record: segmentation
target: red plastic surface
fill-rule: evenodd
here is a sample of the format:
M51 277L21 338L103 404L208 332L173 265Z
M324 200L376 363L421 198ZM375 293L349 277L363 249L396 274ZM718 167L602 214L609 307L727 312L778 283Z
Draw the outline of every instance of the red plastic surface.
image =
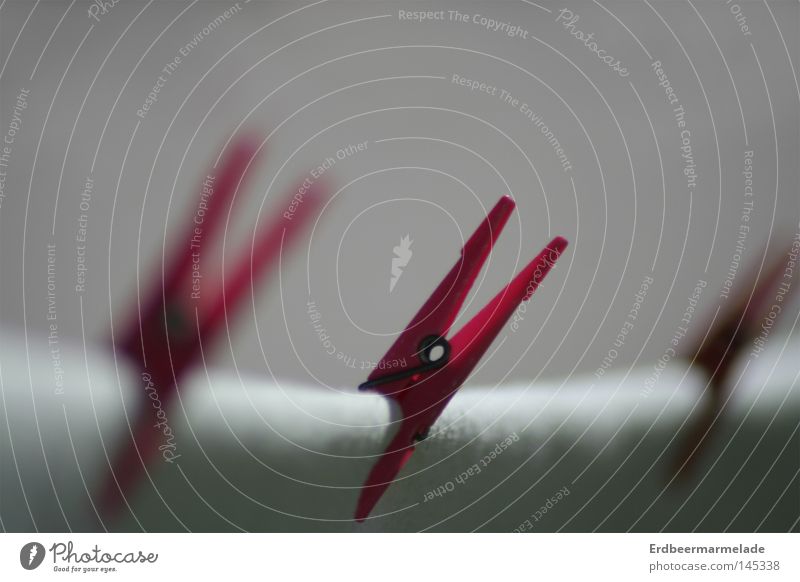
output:
M556 237L529 264L450 340L450 359L440 368L375 386L371 388L397 401L403 414L402 424L383 455L374 465L363 487L355 514L357 522L366 519L383 494L413 453L418 436L426 435L458 389L468 377L521 302L528 300L568 245L564 238ZM418 354L420 342L428 336L446 336L466 297L515 205L510 197L502 197L465 245L462 256L388 351L381 362L406 359L412 369L422 364ZM369 375L368 381L379 380L384 373L380 366Z

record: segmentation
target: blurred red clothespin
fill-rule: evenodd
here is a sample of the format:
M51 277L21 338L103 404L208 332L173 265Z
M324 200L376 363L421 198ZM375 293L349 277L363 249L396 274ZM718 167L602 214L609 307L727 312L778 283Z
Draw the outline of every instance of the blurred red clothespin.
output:
M302 228L317 216L328 194L322 183L299 184L287 194L280 211L267 226L255 234L252 247L243 249L231 271L221 270L221 284L214 288L213 279L199 278L200 253L207 258L217 235L258 157L263 146L254 136L245 136L232 141L218 168L202 182L198 206L203 208L202 219L189 222L187 231L164 266L163 277L155 277L149 292L138 306L129 328L116 345L117 350L136 363L148 385L148 390L156 395L163 409L169 406L178 394L181 380L189 369L201 362L204 355L225 329L224 323L243 305L265 271L276 266L281 252L297 238ZM127 498L145 472L145 465L159 450L158 442L164 439L152 407L143 406L138 416L131 420L122 447L111 458L111 468L101 491L100 508L105 518L113 518L128 503ZM198 291L202 279L202 294Z
M721 315L701 342L686 358L692 358L693 365L702 368L708 376L708 382L700 404L701 408L680 445L670 474L675 476L674 483L684 482L690 475L707 444L720 423L720 419L731 395L731 372L740 355L750 346L759 353L764 348L756 343L768 318L773 326L782 309L773 315L773 306L786 304L799 285L792 285L790 263L794 246L789 246L788 250L774 257L758 278L755 287L744 285L740 291L729 299L727 309L719 311Z

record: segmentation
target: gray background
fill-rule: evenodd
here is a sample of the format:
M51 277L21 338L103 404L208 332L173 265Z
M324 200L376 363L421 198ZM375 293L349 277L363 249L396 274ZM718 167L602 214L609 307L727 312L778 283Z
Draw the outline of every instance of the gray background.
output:
M797 54L797 3L742 4L753 34L745 37L723 3L676 3L545 4L552 13L522 2L458 3L458 10L520 25L531 32L527 41L470 24L398 22L398 9L448 9L448 3L323 2L306 8L283 2L251 2L201 41L170 78L145 120L135 115L165 64L228 5L214 2L121 2L95 23L78 4L7 2L2 14L2 125L7 128L19 88L32 91L13 153L0 219L2 272L0 317L6 325L27 326L30 341L39 341L46 326L46 243L57 244L57 305L60 334L107 342L113 312L119 330L135 302L135 280L155 277L164 245L175 245L194 209L198 182L237 126L271 135L266 159L240 200L226 243L230 258L247 251L255 216L265 217L293 182L345 144L370 141L366 151L339 163L327 174L338 193L307 246L286 260L280 287L274 278L257 292L254 310L231 321L231 348L222 340L214 357L250 370L309 380L308 371L331 386L352 387L364 375L325 355L305 313L308 286L337 349L360 360L376 360L457 257L461 243L500 194L512 193L519 207L492 254L490 266L464 316L469 317L555 234L565 235L573 244L532 305L520 330L482 370L488 381L513 365L512 377L552 376L597 368L619 329L642 279L651 272L656 284L617 363L649 362L663 353L698 278L710 282L700 307L704 317L713 313L735 249L743 202L743 151L754 149L755 206L736 287L751 285L767 240L785 243L798 228L798 91L788 55ZM699 179L692 199L685 188L676 124L644 50L663 65L687 113ZM568 154L574 170L563 172L549 144L521 113L494 97L451 84L453 73L505 88L540 113ZM89 174L96 184L88 221L87 290L83 295L83 319L74 286L80 193ZM601 47L621 59L631 73L623 80L554 21L563 6L581 15L576 28L595 33ZM406 233L412 237L414 254L393 294L388 294L392 249Z
M206 352L210 367L238 371L262 388L276 380L351 392L368 374L326 354L305 309L311 298L336 349L360 362L377 360L457 258L462 243L501 194L512 194L518 205L456 327L473 315L555 234L570 239L570 248L531 302L517 331L506 328L469 385L492 386L503 381L524 387L536 378L553 387L570 378L578 394L595 380L591 375L613 344L645 276L654 279L634 327L614 363L616 379L636 366L641 380L669 346L698 280L708 281L679 352L690 353L725 300L718 293L732 267L742 218L744 151L754 150L754 207L733 292L752 290L768 246L778 255L798 233L798 3L738 2L753 35L743 35L725 2L317 2L240 2L240 10L200 42L182 61L143 120L136 115L165 64L231 4L216 2L120 2L96 22L86 14L90 3L7 1L0 5L0 136L7 134L19 90L31 90L11 156L0 214L0 320L7 342L25 346L27 362L2 363L6 371L26 368L58 421L62 411L52 395L47 347L47 244L56 246L56 304L59 339L71 355L66 382L83 396L83 340L92 358L112 354L110 338L126 329L136 304L137 277L146 293L160 274L162 256L175 248L195 210L198 185L228 139L245 130L261 134L269 151L240 197L225 238L225 264L247 252L254 226L267 222L292 184L345 145L368 141L367 150L337 163L326 175L336 196L318 223L229 325L229 334ZM671 385L684 396L641 459L627 465L614 492L627 493L686 416L703 380ZM565 173L541 132L508 103L451 83L453 73L505 89L539 113L566 151L573 169ZM675 118L650 64L660 60L686 112L699 177L696 192L688 194ZM530 32L527 39L507 37L469 22L399 22L398 10L455 10L517 24ZM336 506L318 490L310 513L347 519L370 458L351 471L336 459L323 477L353 486ZM310 423L288 427L329 450L379 454L383 431L339 442ZM622 79L555 21L562 7L581 15L575 28L594 33L599 46L622 61L631 74ZM96 185L88 214L87 289L76 294L76 242L82 189L88 175ZM796 414L781 405L780 435L767 439L755 458L767 464L797 450ZM216 440L222 421L207 429L226 467L261 492L262 477L227 449L231 439ZM796 456L768 483L770 494L791 506L772 527L787 529L797 502L779 494L795 481ZM589 476L586 496L638 447L636 432ZM761 473L748 470L724 506L723 525L758 488ZM219 386L257 446L273 447L258 419L248 424L250 405ZM309 521L262 523L246 502L229 515L245 528L310 529ZM392 250L406 234L413 238L413 255L394 291L389 293ZM736 446L696 507L706 507L740 470ZM319 459L293 451L280 458L310 480L319 478ZM613 425L570 465L568 480L617 434ZM786 306L774 338L796 335L797 302ZM27 386L6 375L4 387L28 414ZM221 256L204 257L204 291L213 292ZM791 356L781 351L774 357L784 372L777 393L793 385ZM590 529L620 501L615 497L573 528ZM746 438L760 442L769 414L750 417ZM295 509L307 503L306 493L284 482L285 503ZM504 460L498 479L522 465L529 452L520 449ZM565 483L559 475L528 500L533 508ZM465 467L461 459L423 482L432 487ZM476 446L476 454L517 428L513 420ZM184 480L174 486L172 504L195 502ZM191 485L212 485L202 454ZM79 405L68 419L97 441ZM466 511L452 529L476 528L481 519ZM418 496L426 487L414 483L386 502ZM149 529L177 527L158 512L144 525ZM676 528L692 528L697 509L684 508ZM428 517L420 510L421 522L389 522L388 529L419 529ZM562 447L571 449L583 425L569 427ZM662 417L655 403L641 419L643 426ZM493 515L507 499L498 492L486 512ZM637 503L660 494L661 477ZM642 386L637 379L617 385L632 394ZM193 529L228 527L210 518ZM481 432L492 412L469 425ZM56 520L52 499L39 510ZM110 404L102 431L118 416ZM673 378L681 375L683 362L668 365ZM91 373L114 378L99 363ZM512 515L498 530L521 522ZM414 462L433 463L430 451ZM534 479L520 472L521 488ZM49 445L67 446L55 435ZM629 528L624 520L606 527Z

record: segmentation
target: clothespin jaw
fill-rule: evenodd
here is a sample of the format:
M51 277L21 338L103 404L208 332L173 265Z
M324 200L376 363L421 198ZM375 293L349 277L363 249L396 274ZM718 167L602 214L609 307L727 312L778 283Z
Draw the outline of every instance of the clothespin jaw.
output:
M224 220L226 208L232 204L237 191L247 180L248 170L256 159L260 144L254 137L247 135L233 142L229 151L224 157L211 185L201 184L199 197L205 204L204 216L201 227L190 221L182 242L164 266L163 277L154 276L151 287L134 315L132 323L117 345L116 349L138 363L159 381L156 390L162 392L168 389L173 369L181 369L192 355L197 336L194 309L199 304L191 299L192 266L193 257L196 253L192 239L198 229L205 246L210 245Z
M219 335L226 320L242 307L248 291L255 292L255 285L268 269L276 267L281 252L297 239L301 230L318 214L327 196L325 183L318 182L301 189L301 183L287 193L278 213L266 227L255 230L252 245L242 251L230 272L221 271L221 285L213 285L214 278L205 279L202 295L193 293L194 261L200 251L206 257L235 202L237 192L244 186L261 150L261 143L255 136L247 135L233 141L215 172L212 184L202 184L200 198L206 206L202 222L191 221L185 237L165 267L163 279L156 276L150 292L142 302L143 308L137 311L133 323L118 345L118 349L132 360L147 377L162 406L167 407L177 395L180 382L188 370L202 359L203 354ZM151 410L145 407L129 427L129 438L121 453L112 459L110 474L101 492L100 508L107 516L112 517L127 503L125 496L145 471L145 465L156 452L160 432L155 428Z
M431 428L458 389L468 377L521 302L529 299L567 246L567 241L558 236L475 316L449 340L445 338L466 297L515 205L510 197L502 197L463 248L461 257L380 362L400 361L411 362L407 367L387 374L380 364L359 388L363 390L373 390L393 399L399 404L403 417L400 428L370 473L361 492L355 515L356 521L363 521L413 453L416 443L426 438Z
M511 197L503 196L464 246L460 258L441 282L368 377L366 382L358 388L362 390L371 389L388 396L408 385L409 369L435 369L437 362L444 363L444 359L431 360L432 351L439 354L440 350L433 348L443 345L442 339L449 331L486 260L496 239L502 230L515 206ZM405 369L387 376L385 370L390 368L387 364L397 361L411 362ZM397 375L399 382L392 381Z
M708 376L708 383L698 415L680 444L671 472L675 477L674 483L684 482L690 475L714 431L730 396L731 382L730 375L734 364L746 347L756 338L767 315L777 300L779 286L785 285L785 294L781 299L786 302L799 285L790 286L784 280L791 257L792 245L786 251L774 257L758 279L755 288L746 286L729 300L729 305L699 346L686 356L697 366L703 369Z

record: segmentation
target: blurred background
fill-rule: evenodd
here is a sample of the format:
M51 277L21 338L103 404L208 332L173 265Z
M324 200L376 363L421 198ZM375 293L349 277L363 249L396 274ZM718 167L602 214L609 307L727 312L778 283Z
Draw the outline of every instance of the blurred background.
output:
M591 465L620 478L619 493L583 521L566 522L583 501L543 528L629 529L652 499L660 499L664 480L650 472L674 431L688 417L705 381L685 382L683 363L672 357L654 385L659 398L641 399L640 392L669 348L689 357L717 312L731 306L733 295L754 289L763 265L800 237L798 193L798 6L796 2L366 2L354 1L34 2L8 0L0 5L0 131L5 137L0 179L0 322L6 348L0 356L4 413L0 441L3 469L0 515L5 529L99 529L80 468L99 476L129 413L119 403L140 393L138 373L116 356L111 342L136 314L137 282L146 293L196 212L199 186L226 145L245 132L259 136L266 151L237 200L216 254L203 259L203 289L215 290L223 266L250 252L254 229L268 222L298 180L323 176L332 201L206 352L204 363L225 380L193 380L249 412L260 406L235 390L261 395L269 386L297 386L328 398L323 405L262 404L277 417L303 408L300 420L278 429L259 415L233 423L216 405L216 446L244 447L229 435L248 425L254 442L277 438L272 431L305 434L333 457L360 445L352 432L335 438L324 431L338 422L337 407L366 406L371 416L347 420L361 426L380 452L387 412L382 401L354 404L356 388L458 257L461 246L501 194L511 195L518 205L454 329L470 318L556 234L569 239L569 249L496 351L491 349L465 389L492 389L502 382L530 394L554 394L517 419L514 392L490 392L508 405L478 413L475 428L501 422L499 434L483 434L485 449L534 418L565 418L565 443L589 448L555 482L540 484L527 509L514 508L501 529L512 530L595 459L623 426L632 431L628 446ZM277 465L269 450L212 473L221 481L214 498L231 494L243 505L217 510L188 529L324 529L316 518L345 524L358 486L374 457L354 468L305 456L300 443ZM769 334L772 367L748 370L753 396L734 424L752 436L737 458L760 442L757 457L780 461L774 473L760 473L774 486L742 529L755 529L762 518L776 519L773 529L797 529L798 411L796 364L798 303L787 303ZM583 392L605 381L609 395L627 391L631 399L599 439L587 444L581 414L571 416ZM676 500L664 513L686 519L635 522L646 529L723 529L757 490L757 481L742 484L727 513L700 526L697 508ZM518 494L491 487L476 493L461 489L441 509L453 529L481 528L470 503L491 489L486 517L502 513ZM181 503L154 487L122 529L180 529L179 522L152 505ZM271 492L256 486L270 473L276 511L248 522L249 498L228 480L244 479L267 498ZM516 472L547 436L547 431L491 478L514 476L522 492L555 461ZM86 452L50 453L40 428L48 410L54 411L53 447L64 446L63 424L86 432ZM408 481L416 499L471 463L457 459L448 469L427 458L436 475L423 484ZM626 461L664 414L674 422L633 466ZM433 524L418 507L410 518L385 518L375 529L422 529ZM628 492L643 498L633 517L605 520ZM403 238L411 241L408 263L392 287L392 261ZM67 516L57 492L75 487L83 513ZM707 477L721 487L701 496L698 507L710 507L734 472ZM212 478L199 470L178 480L197 495ZM308 313L311 301L339 358L330 354ZM47 460L54 455L68 464L63 482L53 477ZM626 422L627 406L647 410L639 427ZM347 499L331 504L324 486L342 486ZM777 410L785 431L763 441ZM28 474L14 451L33 446ZM644 476L653 477L653 490L643 495L634 486ZM54 365L54 336L64 372L60 381ZM173 416L193 426L183 401ZM311 497L319 503L300 519L294 517ZM633 321L622 346L614 343L626 321ZM201 437L184 430L185 447ZM764 402L763 418L750 413ZM218 466L201 454L196 463Z

